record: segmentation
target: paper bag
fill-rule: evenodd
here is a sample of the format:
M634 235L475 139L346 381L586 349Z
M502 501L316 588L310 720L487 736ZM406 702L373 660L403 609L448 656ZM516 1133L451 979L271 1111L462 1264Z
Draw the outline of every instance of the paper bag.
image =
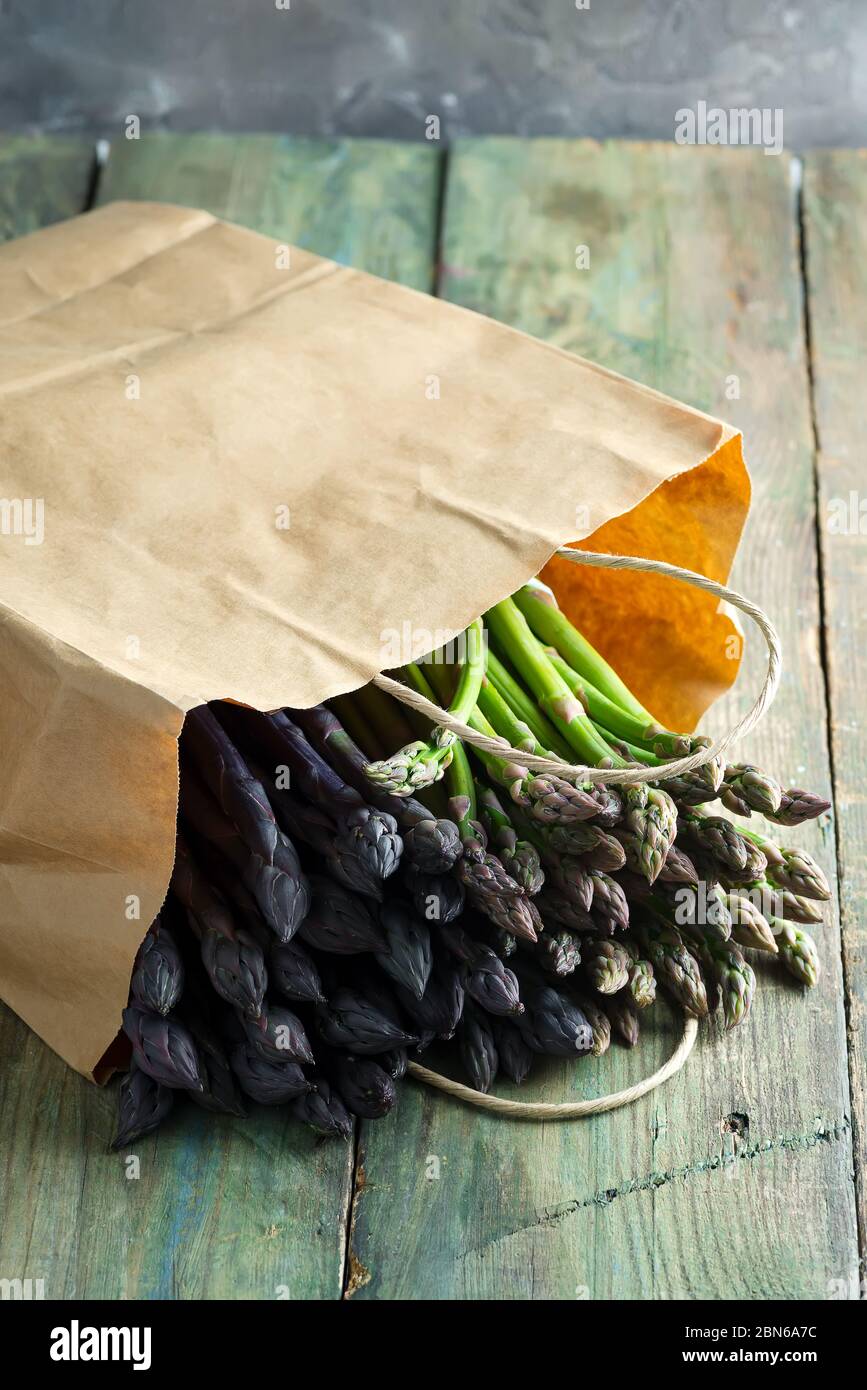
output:
M563 542L649 555L726 579L748 506L749 487L736 431L654 392L481 316L216 220L204 211L120 202L0 247L0 604L0 994L72 1067L92 1075L117 1031L136 948L164 898L172 864L177 800L177 739L186 709L213 698L232 698L261 709L310 704L357 687L392 662L390 634L409 630L414 656L450 636L544 567ZM656 578L585 571L557 562L546 570L581 626L662 720L688 728L737 671L725 648L734 628L710 596Z

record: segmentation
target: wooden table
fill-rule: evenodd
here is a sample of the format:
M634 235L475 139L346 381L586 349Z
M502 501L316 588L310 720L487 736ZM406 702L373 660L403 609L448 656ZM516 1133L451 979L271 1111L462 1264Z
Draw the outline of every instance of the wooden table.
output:
M866 513L862 423L867 345L867 163L862 152L820 152L806 157L802 198L793 161L753 151L553 140L467 139L443 154L435 144L160 135L116 141L101 168L86 141L15 137L0 141L0 235L11 237L117 197L192 204L328 256L458 301L607 365L743 427L756 499L733 582L764 605L781 629L788 663L773 718L751 737L742 754L835 800L835 816L789 835L820 858L836 891L829 922L819 935L825 969L820 987L806 996L775 971L764 973L750 1023L727 1038L705 1025L687 1070L630 1109L576 1123L528 1126L490 1118L409 1083L388 1120L359 1126L355 1145L319 1144L277 1112L221 1123L188 1107L157 1136L138 1145L138 1179L108 1150L116 1100L73 1073L6 1010L0 1019L2 1185L0 1275L45 1280L45 1296L61 1298L697 1299L857 1297L864 1238L865 925L867 839L864 594ZM664 1008L636 1051L552 1071L533 1094L554 1100L618 1089L656 1067L670 1049L678 1024ZM738 690L711 718L718 729L756 686L762 654L750 650ZM855 524L838 528L834 500L850 498ZM590 268L576 270L575 246L589 247Z

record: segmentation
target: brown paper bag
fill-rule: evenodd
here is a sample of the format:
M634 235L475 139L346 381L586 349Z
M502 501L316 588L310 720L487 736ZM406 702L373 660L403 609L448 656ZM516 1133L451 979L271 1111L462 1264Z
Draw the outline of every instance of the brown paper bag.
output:
M309 704L362 685L387 664L388 633L409 628L415 657L425 652L425 631L447 638L544 567L563 542L653 557L726 579L747 510L749 490L738 433L721 423L560 350L482 317L184 208L121 202L0 247L0 456L3 460L0 550L0 991L6 1002L76 1069L92 1075L117 1031L136 948L163 900L172 864L177 798L177 738L187 708L226 696L259 708ZM733 625L709 595L653 577L581 570L556 560L545 572L583 628L663 721L687 728L736 675L725 649Z

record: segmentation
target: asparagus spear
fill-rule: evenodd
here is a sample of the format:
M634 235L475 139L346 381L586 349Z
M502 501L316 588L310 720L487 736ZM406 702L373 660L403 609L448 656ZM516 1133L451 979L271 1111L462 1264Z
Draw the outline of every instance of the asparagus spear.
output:
M440 938L447 949L465 964L464 988L466 993L487 1012L498 1015L517 1015L523 1012L517 977L491 948L475 940L457 926L444 926L440 932Z
M643 743L652 751L658 749L661 756L683 756L707 745L708 739L673 733L663 728L640 703L611 667L574 627L557 607L541 600L538 591L531 586L525 586L514 595L515 604L538 639L555 648L563 659L583 683L585 690L592 689L594 697L603 696L608 703L604 708L610 710L611 705L636 720L633 731L637 734L643 724L642 736L631 740L637 744ZM716 760L713 765L705 764L696 774L714 793L719 787L724 769Z
M756 988L755 973L733 941L724 942L705 936L699 949L702 962L706 967L709 976L718 986L721 997L726 1030L730 1030L744 1019L749 1011Z
M583 963L589 981L598 992L605 995L612 994L626 987L629 982L630 956L620 943L607 939L591 939L584 944Z
M636 942L631 938L620 938L620 944L629 958L628 975L628 989L637 1008L642 1009L650 1006L656 999L656 980L652 963L642 957Z
M201 932L201 951L203 964L217 994L254 1020L260 1018L268 980L264 954L257 941L242 929L222 931L212 926Z
M465 894L463 886L457 877L451 874L425 874L410 864L404 874L404 882L410 894L415 910L419 917L428 922L446 924L458 918L464 910Z
M492 787L476 781L477 799L483 822L505 869L526 894L535 895L545 882L538 849L528 839L519 839L513 824Z
M392 979L421 1000L432 970L432 949L429 929L403 904L394 900L383 904L380 916L380 923L385 940L385 950L376 953L377 962Z
M408 1058L406 1048L396 1048L377 1055L377 1063L393 1081L401 1080L406 1073Z
M403 798L381 793L370 785L364 770L369 761L364 752L354 743L333 712L323 705L304 710L293 710L292 715L316 748L352 786L378 807L395 818L403 835L404 853L409 861L425 873L446 873L461 855L460 839L455 824L445 819L436 819L420 801L410 797Z
M321 979L314 959L299 941L294 940L288 943L275 942L270 951L269 963L271 984L290 1001L305 1003L325 1003Z
M770 924L776 939L780 957L787 970L798 980L809 987L816 986L820 973L820 964L815 944L811 936L792 923L780 921L772 917Z
M526 1078L532 1066L533 1052L524 1041L518 1028L510 1020L502 1018L493 1018L488 1021L493 1031L499 1065L508 1078L516 1085L521 1085Z
M783 791L779 783L761 769L749 764L730 764L725 768L721 799L732 809L739 811L744 807L747 817L754 810L765 815L772 815L778 811L782 802Z
M758 846L754 844L724 817L682 812L679 819L678 833L688 841L716 859L728 871L749 873L750 881L761 877L767 867L767 859Z
M128 1006L122 1013L123 1029L132 1045L136 1065L155 1081L174 1089L203 1089L199 1060L193 1039L182 1023L172 1016L163 1017L136 1006Z
M593 1046L593 1033L588 1021L580 1010L563 995L549 987L543 986L530 991L526 1001L526 1013L519 1018L518 1023L524 1040L533 1051L551 1055L573 1057L577 1054L590 1051Z
M629 990L624 989L612 995L607 995L603 1002L603 1007L608 1016L611 1026L627 1047L633 1048L638 1043L640 1027L638 1009L634 999Z
M183 766L180 787L180 807L183 821L194 829L226 857L253 896L267 924L281 940L289 940L306 917L310 904L308 884L291 843L278 830L273 818L272 854L266 855L250 848L216 800L206 789L189 766ZM262 790L263 802L268 800Z
M383 880L391 873L397 862L393 854L387 853L384 862L377 862L375 841L360 851L359 839L364 845L363 830L359 837L352 833L338 833L333 821L323 811L286 789L269 785L268 775L251 760L251 767L268 792L272 807L281 830L296 842L306 844L317 851L331 876L339 883L351 890L381 901ZM374 850L374 866L371 868L369 849Z
M412 1045L416 1039L395 1024L356 990L342 987L333 994L327 1003L316 1007L316 1020L319 1033L327 1045L365 1056L389 1051L395 1048ZM405 991L399 990L402 998Z
M302 1064L314 1064L315 1058L303 1025L297 1015L282 1005L269 1002L258 1018L253 1019L246 1015L238 1015L248 1042L264 1059L278 1064L283 1061L292 1061Z
M607 874L592 868L589 875L592 889L591 914L596 923L609 934L627 929L629 920L629 908L627 898L619 882Z
M489 646L486 680L512 712L514 716L530 730L538 746L568 761L572 761L572 751L568 743L560 735L493 650ZM483 712L493 725L497 722L483 707ZM493 706L489 702L489 708L493 711Z
M396 991L399 1001L415 1025L418 1032L448 1040L453 1036L461 1017L465 1001L461 970L444 955L435 953L433 970L423 997L420 1001L399 986Z
M198 1053L203 1090L188 1091L190 1098L202 1108L214 1113L228 1114L241 1118L246 1114L238 1084L220 1039L198 1006L191 1006L190 1001L185 1001L183 1020L195 1043Z
M705 986L697 963L685 946L679 932L671 925L658 921L646 920L639 925L638 935L648 957L653 965L657 979L687 1013L700 1018L708 1014L708 1002Z
M442 777L451 759L456 736L445 728L434 728L429 741L416 740L401 749L389 758L372 762L366 768L367 777L376 785L393 794L404 795L426 786ZM476 704L484 672L486 656L483 626L479 618L464 632L466 657L460 665L457 684L448 712L462 722L466 722Z
M582 994L574 994L575 1001L586 1018L592 1030L592 1045L591 1050L594 1056L601 1056L609 1049L611 1037L611 1025L608 1015L601 1006L601 1001L597 1001Z
M555 932L545 931L540 933L535 949L536 958L543 970L563 978L573 973L581 961L580 945L576 937L566 930L560 930Z
M588 911L578 906L572 896L562 892L550 885L546 885L538 897L539 907L544 923L552 923L573 933L595 933L598 929L596 923Z
M459 1050L465 1070L474 1088L484 1093L488 1092L497 1074L499 1062L495 1039L490 1023L484 1014L471 1003L466 1002L458 1030Z
M299 792L333 823L336 837L332 852L334 858L350 869L356 865L363 866L374 881L386 880L397 868L404 848L395 817L387 811L370 806L356 788L344 779L317 750L299 726L284 711L265 715L224 705L224 719L237 721L239 715L247 717L250 737L254 736L277 768L286 768L295 792ZM297 796L287 795L282 783L286 774L278 773L264 781L272 800L292 820L293 800L297 809ZM303 816L307 809L302 803L300 809Z
M312 908L301 928L300 935L308 946L334 954L349 955L370 951L384 951L386 947L385 939L365 898L351 893L325 876L312 875L310 881L313 898Z
M131 983L131 996L134 1002L146 1009L165 1016L176 1005L182 994L184 979L183 965L177 946L169 929L159 914L150 927L138 951L134 965Z
M271 1106L284 1104L311 1090L311 1083L297 1063L285 1059L277 1062L268 1060L249 1043L238 1043L232 1050L230 1056L231 1067L244 1094L257 1103Z
M111 1146L115 1151L127 1147L136 1140L154 1131L171 1110L173 1102L173 1091L137 1066L133 1059L129 1071L121 1080L118 1095L118 1129Z
M333 1078L346 1109L357 1117L371 1119L379 1118L390 1112L396 1101L396 1090L393 1078L381 1063L382 1057L373 1058L369 1057L358 1058L336 1051L330 1051L324 1061L325 1068ZM320 1066L324 1060L320 1056Z
M767 818L782 826L791 827L796 826L807 820L815 818L829 811L831 803L810 792L797 788L788 788L782 792L780 804L775 812L766 812Z
M670 846L664 865L659 874L659 882L680 883L698 885L698 872L693 862L677 843Z
M457 874L474 904L499 927L505 928L513 935L536 940L536 931L525 903L523 889L506 871L497 857L488 853L484 831L477 817L474 782L468 759L460 740L452 745L453 757L446 771L450 811L459 829L464 853L457 866ZM411 684L429 699L437 698L419 667L412 664L405 669Z
M725 895L725 901L732 920L732 938L738 945L776 954L778 950L777 943L768 921L748 893L735 889Z
M323 1077L317 1076L315 1089L307 1091L292 1101L290 1107L294 1117L311 1128L318 1134L325 1137L347 1139L352 1132L352 1120L337 1090Z

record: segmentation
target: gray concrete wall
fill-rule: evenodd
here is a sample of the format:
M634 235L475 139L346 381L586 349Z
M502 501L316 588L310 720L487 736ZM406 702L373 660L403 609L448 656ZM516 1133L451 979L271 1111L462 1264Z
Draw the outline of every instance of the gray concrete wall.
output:
M589 10L577 10L574 0L288 0L221 0L0 0L0 130L42 129L112 135L128 114L139 114L144 128L258 130L315 135L343 134L422 139L427 115L440 116L443 136L492 133L672 138L676 109L697 104L783 108L786 144L793 149L826 144L867 144L867 0L589 0Z

